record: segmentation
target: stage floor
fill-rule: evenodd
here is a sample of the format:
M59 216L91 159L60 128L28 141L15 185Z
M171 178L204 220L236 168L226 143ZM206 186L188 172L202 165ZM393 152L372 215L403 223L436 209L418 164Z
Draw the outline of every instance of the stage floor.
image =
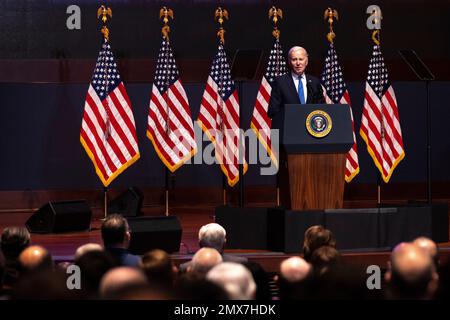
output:
M61 233L55 234L32 234L32 243L42 245L48 249L56 262L71 261L75 251L79 246L89 242L102 244L100 230L103 215L99 208L94 208L90 231ZM177 265L191 258L192 254L198 249L197 234L199 228L203 225L214 221L214 207L210 206L185 206L172 208L169 213L178 217L182 226L182 238L179 252L171 255ZM372 250L341 250L343 261L364 267L375 264L382 268L386 267L390 253L388 249L376 249ZM260 250L225 250L228 252L245 256L250 260L260 263L267 272L277 272L280 262L284 259L295 254L286 254L282 252L275 252ZM7 226L24 226L26 221L33 213L29 211L19 211L11 213L0 213L0 230ZM445 264L450 263L450 243L439 243L441 259L441 262ZM146 216L160 216L164 213L164 208L156 206L154 207L144 207L143 214Z

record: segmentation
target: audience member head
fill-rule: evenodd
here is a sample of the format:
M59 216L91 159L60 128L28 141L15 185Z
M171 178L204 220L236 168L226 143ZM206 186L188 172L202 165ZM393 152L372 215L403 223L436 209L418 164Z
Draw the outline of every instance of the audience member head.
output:
M198 250L193 257L191 264L188 268L188 272L196 272L205 276L211 268L212 269L215 265L222 263L223 259L219 252L213 248L203 247Z
M434 263L436 268L438 268L439 264L439 259L438 248L435 242L432 240L426 237L419 237L413 241L413 244L417 246L422 249L430 255Z
M104 299L119 299L124 293L128 292L133 289L141 288L147 286L148 283L146 277L142 271L136 268L128 267L117 267L107 272L103 277L100 284L100 297Z
M323 246L327 246L336 247L336 242L333 233L329 230L320 225L316 225L307 229L304 236L303 251L303 256L306 261L310 261L313 251Z
M52 270L48 269L40 272L29 273L20 278L19 280L12 290L11 299L14 300L76 300L83 298L81 290L70 290L67 285L67 281L68 277L67 273L60 269L56 269Z
M83 245L82 245L76 249L75 256L74 254L74 258L75 264L79 258L80 259L81 256L89 252L94 251L103 251L103 247L99 244L95 243L88 243Z
M331 269L339 264L340 260L340 255L338 251L334 247L328 246L323 246L313 251L311 258L311 263L314 269L316 275L321 276L328 272Z
M281 261L279 276L275 276L275 281L278 283L280 299L284 300L287 299L300 299L307 298L310 283L312 280L312 272L313 268L310 264L300 257L292 257Z
M29 246L30 240L30 235L27 229L23 227L6 227L3 231L1 237L1 249L6 259L17 259L22 251Z
M217 250L222 255L226 240L226 232L224 228L220 225L216 223L210 223L201 227L199 231L198 237L199 241L199 245L201 248L204 247L213 248Z
M53 262L52 258L50 254L43 246L33 245L23 250L19 257L19 261L21 265L22 270L26 272L32 272L45 270L49 269L49 270L53 269Z
M101 233L103 242L105 247L109 247L128 248L131 236L129 226L127 221L122 215L116 214L111 214L106 217L102 224L101 229Z
M216 300L227 300L229 299L228 295L222 287L217 284L210 281L205 278L205 276L194 272L188 272L180 275L177 279L175 283L175 291L178 299L185 300L215 301Z
M206 279L222 287L227 292L228 296L231 300L248 300L255 299L256 289L256 285L250 271L240 264L231 262L227 262L214 266L208 273Z
M114 262L112 258L107 252L103 251L96 250L92 250L86 252L80 256L76 261L75 259L75 263L80 269L81 273L82 291L86 294L88 298L97 298L99 290L100 283L102 278L108 271L114 267Z
M389 298L400 299L427 299L432 298L437 289L439 278L430 254L419 247L411 243L402 243L393 250L390 263L390 268L385 275L385 279L389 287Z
M159 249L155 249L148 252L143 255L141 261L140 265L148 280L151 285L163 286L168 287L172 287L175 280L176 275L178 271L174 265L169 254L164 251Z
M280 265L280 274L286 281L291 282L296 282L304 280L311 272L312 268L310 264L300 257L292 257L282 261Z

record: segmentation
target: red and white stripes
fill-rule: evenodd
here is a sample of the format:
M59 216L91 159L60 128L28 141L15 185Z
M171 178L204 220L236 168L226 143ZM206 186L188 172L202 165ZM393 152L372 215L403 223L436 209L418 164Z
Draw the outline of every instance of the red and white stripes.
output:
M136 129L130 101L122 83L120 83L105 99L101 100L92 86L90 84L86 98L80 138L82 144L92 161L96 169L96 172L103 184L107 186L124 170L139 158L139 152L136 134ZM107 124L107 119L109 119L109 130L110 134L104 134L108 131ZM106 110L109 109L108 115Z

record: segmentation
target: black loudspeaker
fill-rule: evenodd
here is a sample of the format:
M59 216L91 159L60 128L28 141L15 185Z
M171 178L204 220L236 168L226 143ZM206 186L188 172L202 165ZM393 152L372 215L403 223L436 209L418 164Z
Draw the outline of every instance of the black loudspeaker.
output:
M182 233L181 225L177 217L173 216L164 217L140 217L127 219L128 221L131 232L131 238L130 245L128 249L131 253L141 255L153 249L160 249L165 251L168 253L178 252L180 245Z
M131 187L121 194L116 198L108 203L108 214L112 214L115 213L120 214L125 217L135 217L140 215L143 203L143 193L139 189L135 187Z
M215 208L215 222L219 224L225 228L227 235L227 239L226 248L233 249L256 249L267 250L267 208L238 208L227 206L220 206Z
M49 202L36 211L26 222L26 226L30 233L55 233L73 231L82 231L89 230L92 213L88 205L85 200L78 200L72 201Z

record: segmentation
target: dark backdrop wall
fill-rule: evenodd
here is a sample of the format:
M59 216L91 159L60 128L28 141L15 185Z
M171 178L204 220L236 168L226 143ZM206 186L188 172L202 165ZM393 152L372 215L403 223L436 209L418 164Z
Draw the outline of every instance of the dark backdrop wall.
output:
M13 190L67 188L95 188L100 185L89 159L79 143L79 132L85 96L100 42L99 24L96 18L97 1L1 1L0 7L0 147L3 152L0 162L0 190ZM137 127L141 159L113 182L112 187L164 185L164 168L145 135L149 97L154 70L154 61L159 47L161 23L158 18L159 9L163 4L172 7L175 12L171 37L191 106L193 118L197 117L202 93L207 76L210 60L216 49L216 25L213 19L213 13L219 2L230 11L230 20L225 24L227 50L231 58L237 48L259 47L267 51L271 44L271 25L266 12L274 1L117 1L107 2L112 7L111 40L133 107ZM450 8L450 1L405 1L377 1L383 12L382 45L398 101L406 154L392 177L392 182L425 182L426 138L425 116L426 98L425 84L413 80L414 76L400 60L396 50L403 48L414 48L430 65L438 80L430 85L430 100L433 111L433 180L450 182L448 124L450 110L446 101L450 87L450 31L445 17ZM320 74L327 45L324 35L328 32L323 19L323 10L329 5L339 10L340 19L335 28L337 35L336 44L351 96L357 130L360 125L364 85L371 48L370 33L366 28L366 9L373 1L277 1L276 5L283 8L285 14L280 26L282 33L282 42L286 50L292 45L300 44L308 48L310 55L310 73ZM172 182L176 186L221 186L221 173L218 166L191 165L180 168ZM375 183L377 172L358 134L358 143L361 171L353 183ZM244 83L242 109L244 129L248 128L258 86L257 80ZM66 7L75 3L81 7L81 30L67 30L66 25ZM251 166L244 182L248 185L275 185L275 176L259 176L259 165Z
M275 4L284 10L284 18L280 24L283 42L286 47L299 43L309 49L312 57L323 56L327 25L323 19L324 10L329 6L339 10L340 18L335 27L340 53L343 59L366 59L371 50L368 45L369 33L366 27L366 8L373 3L379 5L383 11L382 33L384 52L387 58L395 57L397 48L414 47L424 58L437 59L448 59L450 52L450 28L447 22L449 5L449 0L402 0L358 1L338 0L294 1L240 0L217 1L199 0L160 1L154 0L117 0L105 2L113 9L113 18L111 22L111 38L119 57L137 59L156 57L160 35L159 9L164 5L171 7L176 15L172 23L171 39L179 56L185 58L209 58L215 51L213 43L217 27L214 18L214 11L219 4L229 11L230 19L225 23L227 47L232 51L241 47L256 47L267 48L270 41L271 24L267 12L271 5ZM77 0L0 1L0 58L56 58L62 55L69 58L96 58L99 38L99 22L96 17L99 1ZM74 3L81 8L81 30L70 31L66 27L66 8Z

